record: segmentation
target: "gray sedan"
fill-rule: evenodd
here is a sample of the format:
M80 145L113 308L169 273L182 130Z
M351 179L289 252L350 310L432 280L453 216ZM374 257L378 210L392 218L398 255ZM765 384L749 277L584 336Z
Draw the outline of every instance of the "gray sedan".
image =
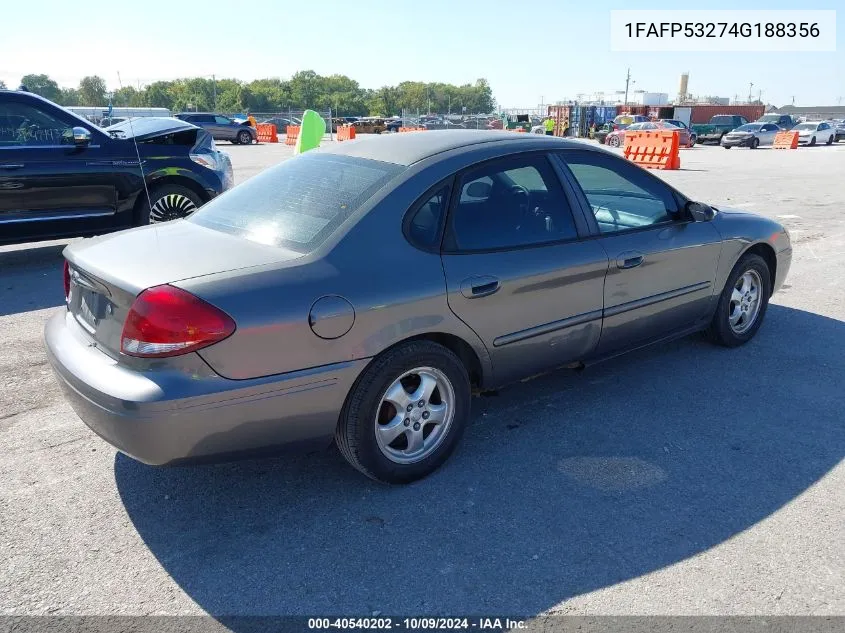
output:
M431 473L447 459L468 426L472 390L493 388L559 367L598 361L641 346L704 330L718 344L735 347L751 340L763 322L770 295L782 285L791 264L790 235L775 221L690 200L654 175L601 148L553 137L478 131L432 132L369 137L308 152L266 171L205 205L188 219L76 242L64 251L67 309L47 322L46 339L50 360L74 409L90 428L124 453L152 465L255 451L285 444L335 441L349 462L366 475L384 482L409 482Z

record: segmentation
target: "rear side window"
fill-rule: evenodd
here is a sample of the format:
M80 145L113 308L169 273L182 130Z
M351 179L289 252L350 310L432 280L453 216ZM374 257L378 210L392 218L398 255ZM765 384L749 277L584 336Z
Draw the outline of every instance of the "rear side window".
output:
M569 204L557 177L545 155L512 157L487 164L467 172L459 179L460 195L449 222L450 228L444 247L448 252L513 249L578 238Z
M395 164L352 157L315 153L308 153L288 160L252 178L205 205L191 216L188 221L253 241L282 247L305 253L317 248L326 238L404 167Z

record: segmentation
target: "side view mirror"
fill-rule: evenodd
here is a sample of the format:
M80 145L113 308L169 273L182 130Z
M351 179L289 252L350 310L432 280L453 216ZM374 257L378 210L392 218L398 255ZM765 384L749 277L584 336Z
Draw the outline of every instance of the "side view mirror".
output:
M492 186L486 182L472 182L467 188L466 193L469 197L477 198L485 198L489 197L492 191Z
M695 222L707 222L712 220L715 216L715 212L713 208L701 202L689 201L685 206L686 210Z
M75 146L79 148L86 147L91 143L91 132L87 128L81 127L73 127L72 131L73 135L73 142Z

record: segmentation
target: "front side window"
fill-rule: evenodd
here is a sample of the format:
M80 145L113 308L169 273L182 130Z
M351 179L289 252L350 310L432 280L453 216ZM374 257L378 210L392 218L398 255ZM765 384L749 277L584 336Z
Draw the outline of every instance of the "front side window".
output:
M670 189L654 178L622 159L591 151L574 151L560 154L584 193L592 209L600 230L604 234L643 228L673 221L677 216L677 203Z
M51 146L69 144L73 145L72 125L58 118L52 114L30 104L13 101L0 102L0 147L7 146Z
M446 250L473 251L515 248L576 238L577 234L570 207L558 179L546 157L541 154L497 161L468 172L460 178L460 195L450 219L451 231Z
M337 228L404 167L395 164L359 158L317 153L306 153L266 170L209 202L189 217L187 221L257 242L281 247L304 253L314 250Z

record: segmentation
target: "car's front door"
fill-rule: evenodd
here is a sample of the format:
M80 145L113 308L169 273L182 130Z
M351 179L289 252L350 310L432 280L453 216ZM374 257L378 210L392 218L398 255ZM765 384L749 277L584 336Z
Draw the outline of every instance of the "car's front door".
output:
M483 163L459 175L452 200L443 243L442 260L446 278L449 305L453 312L476 332L489 349L496 381L503 383L584 358L594 350L600 335L604 280L608 264L604 249L594 240L582 240L589 232L582 214L577 220L549 155L534 152Z
M770 123L762 125L759 135L760 145L772 145L774 141L775 136L780 129L777 125Z
M230 140L230 141L235 139L238 131L235 123L230 119L224 116L214 115L214 120L215 134L219 136L220 139Z
M81 128L81 122L61 110L30 99L21 99L6 94L0 102L0 226L5 236L19 238L38 235L37 225L44 222L61 223L54 230L59 233L74 231L74 221L93 220L95 226L110 226L128 184L138 178L125 172L138 170L136 157L132 166L128 162L134 157L115 154L116 148L124 144L111 142L105 134L92 127L85 127L91 139L85 147L75 145L73 127ZM67 231L62 226L67 222Z
M606 153L586 150L567 150L559 153L583 193L582 203L592 212L588 218L599 236L598 242L606 251L610 261L604 289L604 317L598 354L608 354L687 329L706 315L713 295L717 264L721 250L721 236L710 222L693 222L680 207L679 197L658 178L622 159Z

